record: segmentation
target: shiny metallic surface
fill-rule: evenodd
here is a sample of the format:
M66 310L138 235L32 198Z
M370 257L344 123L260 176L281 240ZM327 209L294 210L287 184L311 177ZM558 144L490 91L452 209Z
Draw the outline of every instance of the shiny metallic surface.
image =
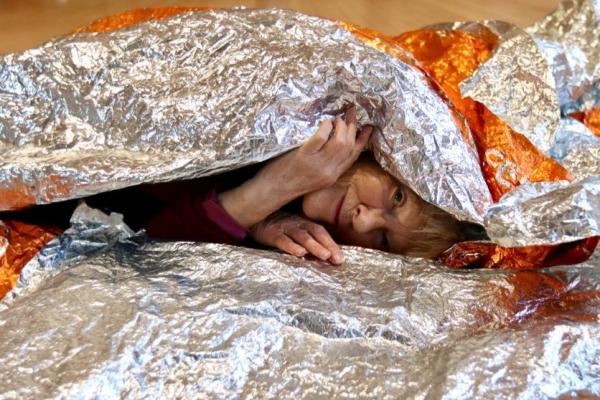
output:
M553 75L546 60L531 36L516 26L498 21L484 21L483 24L500 38L500 42L493 56L477 70L473 76L461 83L461 94L465 97L470 97L484 105L516 131L524 135L540 150L547 154L552 143L554 134L560 119L560 113Z
M303 398L338 397L413 398L515 397L544 399L577 394L600 395L599 257L583 265L536 272L500 271L453 271L427 261L350 247L344 248L346 262L342 269L269 251L214 244L145 242L124 227L117 216L107 217L82 205L75 214L73 227L27 267L29 279L44 276L27 292L3 301L11 306L0 310L0 372L3 379L0 394L3 398Z
M512 192L506 195L496 204L488 209L485 221L487 233L494 242L507 247L512 247L542 244L558 244L600 235L600 177L595 177L572 183L563 182L534 183L522 185ZM551 223L557 220L561 223ZM546 229L550 225L552 230Z
M556 11L527 29L534 38L550 63L557 85L557 92L563 115L600 105L600 100L598 88L600 84L600 0L569 0L561 3Z
M588 129L585 125L574 119L567 118L562 120L555 136L550 155L571 171L575 178L580 179L600 176L600 138Z
M497 35L500 41L492 57L487 61L468 79L461 83L461 94L472 98L483 104L515 130L525 136L539 149L561 163L575 179L591 178L585 185L579 182L555 192L548 193L548 187L556 188L556 184L527 184L510 193L487 211L484 225L491 239L502 246L519 246L562 243L597 235L600 224L598 210L600 195L595 178L600 177L600 140L584 125L565 114L588 109L598 104L598 85L600 81L600 3L596 0L564 1L555 12L525 31L506 23L487 21L480 23ZM473 23L454 23L435 26L456 30L473 30ZM511 165L507 163L505 170L511 170Z
M246 10L240 9L189 13L161 21L147 22L122 31L96 34L83 33L59 39L31 51L3 56L0 65L0 138L2 159L0 169L1 210L79 197L140 183L199 177L269 159L300 144L315 131L318 121L340 111L348 100L357 104L360 122L380 126L382 134L375 141L375 152L397 177L408 182L420 196L462 218L480 223L491 199L480 171L476 152L465 142L447 106L420 70L359 40L335 22L281 10Z

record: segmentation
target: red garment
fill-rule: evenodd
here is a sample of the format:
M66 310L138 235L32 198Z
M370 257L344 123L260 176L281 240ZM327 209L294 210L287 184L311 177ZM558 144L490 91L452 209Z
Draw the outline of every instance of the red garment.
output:
M239 244L248 236L248 230L239 224L225 211L218 201L216 193L236 186L250 178L257 167L234 171L216 177L156 184L146 184L92 196L84 200L92 207L107 213L116 212L124 215L124 220L134 231L144 227L151 237L175 240L184 240ZM4 220L13 220L31 224L56 227L64 230L70 226L69 220L79 201L72 200L18 211L0 213L0 218Z
M163 210L146 222L145 229L150 237L174 240L185 240L237 244L241 243L248 234L248 230L240 224L224 210L218 200L215 187L206 192L183 191L178 200L166 206Z

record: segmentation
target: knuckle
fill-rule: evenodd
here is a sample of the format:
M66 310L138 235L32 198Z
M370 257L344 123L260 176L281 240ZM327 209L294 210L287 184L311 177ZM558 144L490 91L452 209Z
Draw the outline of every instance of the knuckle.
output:
M332 171L328 171L324 173L323 178L323 184L329 186L330 186L336 183L337 179L337 174Z
M327 230L321 225L314 223L312 225L312 230L313 228L314 232L321 235L328 234Z
M297 234L300 241L305 242L309 242L311 238L311 237L307 231L303 229L302 229L300 230L299 230L298 234Z
M277 234L273 235L273 241L276 243L281 243L285 242L287 237L282 233L275 233Z

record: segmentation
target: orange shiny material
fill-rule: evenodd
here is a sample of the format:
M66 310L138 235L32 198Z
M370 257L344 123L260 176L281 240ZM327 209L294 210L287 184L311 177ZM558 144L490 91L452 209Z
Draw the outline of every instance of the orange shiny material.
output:
M579 263L588 259L593 253L599 241L599 237L593 237L575 242L558 245L545 245L509 248L499 246L492 243L470 242L458 243L441 255L440 259L446 265L452 268L494 268L527 270L558 265Z
M514 324L518 324L531 317L538 318L564 314L572 321L582 321L597 322L597 308L600 303L600 291L585 291L577 293L569 293L568 282L559 276L553 276L535 271L520 271L507 277L508 287L494 291L493 301L507 311L509 317Z
M33 258L42 247L61 232L57 229L41 227L29 224L13 221L8 221L4 222L0 222L0 300L11 290L17 280L22 269L29 260Z
M570 114L570 116L578 120L586 125L595 135L600 137L600 107L586 111Z
M411 65L414 65L411 55L403 48L398 46L395 42L393 37L385 35L373 29L361 27L345 22L340 22L341 27L359 38L361 40L369 45L387 53Z
M585 112L584 121L583 121L586 126L592 130L595 135L600 137L600 107L593 109Z
M135 9L111 16L99 19L84 27L76 29L74 33L87 32L106 32L119 30L145 21L162 19L177 15L185 12L210 9L207 7L164 7L162 8L151 8Z
M0 211L13 210L19 210L36 204L37 201L35 197L28 193L30 188L20 180L13 180L11 185L4 185L9 188L0 189ZM71 192L72 186L69 180L58 175L47 175L44 181L45 189L45 193L48 198L69 198Z
M4 184L5 188L0 189L0 211L19 209L24 208L36 203L36 198L29 193L29 189L23 181L19 180L12 180L11 184Z

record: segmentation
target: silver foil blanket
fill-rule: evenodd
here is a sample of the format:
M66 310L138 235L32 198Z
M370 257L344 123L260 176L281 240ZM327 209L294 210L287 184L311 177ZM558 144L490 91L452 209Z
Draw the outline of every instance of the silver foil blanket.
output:
M296 146L313 134L319 120L339 112L348 100L358 105L360 123L373 123L384 133L374 141L377 155L387 155L382 162L395 176L408 182L418 194L463 219L481 223L490 199L473 147L465 141L446 103L440 98L425 75L405 55L406 62L367 45L335 22L283 10L225 10L189 13L166 20L144 23L124 31L96 34L79 34L52 41L39 48L0 58L0 210L59 201L142 183L199 177L269 159Z
M532 35L550 64L557 86L557 93L562 110L565 115L575 111L581 111L585 109L600 106L600 0L568 0L560 4L556 11L527 29L528 33Z
M600 395L600 326L598 322L600 279L598 258L577 267L531 272L513 272L493 270L455 271L421 260L354 248L344 248L346 263L342 269L273 252L213 244L143 242L143 237L132 235L116 215L107 217L82 205L73 216L73 227L52 243L27 266L17 291L28 285L28 292L5 299L0 310L0 397L5 398L315 398L531 398L540 399ZM570 300L592 294L588 301L569 305ZM550 313L543 309L554 302L557 308Z

